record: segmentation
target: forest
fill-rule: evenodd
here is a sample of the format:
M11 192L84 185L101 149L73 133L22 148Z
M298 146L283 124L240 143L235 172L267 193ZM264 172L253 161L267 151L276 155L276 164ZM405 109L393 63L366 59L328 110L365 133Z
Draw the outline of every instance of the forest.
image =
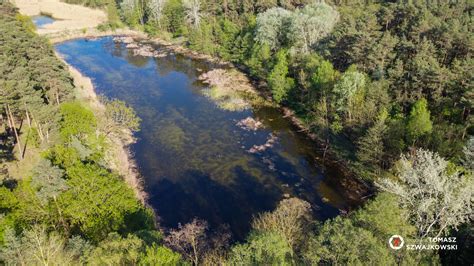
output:
M385 1L360 4L356 1L318 3L314 4L309 1L285 1L261 0L257 1L139 0L110 1L106 0L66 0L70 3L78 3L94 7L106 7L112 15L108 27L115 27L123 23L148 34L180 43L196 51L218 57L242 65L253 78L266 82L276 102L292 108L312 132L317 132L327 147L337 152L359 176L371 180L392 167L401 154L415 148L429 149L458 164L464 159L463 148L472 145L472 120L471 111L473 99L472 88L472 5L463 2L454 4L444 3L429 5L422 3L407 4Z
M109 19L100 29L113 29L126 26L236 64L255 80L265 83L275 102L294 111L308 129L320 138L324 152L328 151L345 163L356 176L372 184L378 191L360 209L324 222L315 221L308 202L295 198L283 199L274 211L262 213L253 218L252 229L244 243L233 242L225 229L210 231L207 222L199 219L166 232L159 230L153 211L138 200L120 175L110 168L107 154L110 129L138 131L139 118L124 102L105 100L106 112L96 113L76 98L74 85L65 65L57 59L47 39L38 36L29 18L20 15L11 4L0 4L0 103L1 107L0 157L2 161L0 195L0 261L7 264L207 265L299 265L340 264L401 265L426 264L465 265L473 262L474 229L472 225L474 194L474 143L472 117L474 64L472 58L473 41L472 2L356 1L258 0L65 0L65 2L106 9ZM391 250L387 240L394 234L402 235L407 243L425 243L428 238L456 236L458 250L442 251ZM125 114L128 119L117 121L115 113Z

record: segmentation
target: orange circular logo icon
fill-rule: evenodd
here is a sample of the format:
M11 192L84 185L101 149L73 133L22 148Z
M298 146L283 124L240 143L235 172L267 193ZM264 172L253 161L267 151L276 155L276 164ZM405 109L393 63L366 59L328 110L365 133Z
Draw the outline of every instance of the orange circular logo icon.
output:
M404 238L398 235L394 235L390 237L389 242L390 247L395 250L398 250L402 248L404 244Z

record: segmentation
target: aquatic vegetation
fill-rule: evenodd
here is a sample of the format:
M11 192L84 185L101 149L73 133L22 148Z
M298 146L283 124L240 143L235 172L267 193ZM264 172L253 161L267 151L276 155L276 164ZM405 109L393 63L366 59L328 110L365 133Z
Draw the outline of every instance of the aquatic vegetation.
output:
M212 86L208 89L203 90L203 94L213 100L214 100L218 107L224 110L233 111L242 111L250 108L250 104L245 100L240 92L230 89L224 89L216 86Z
M202 82L211 86L207 89L203 90L203 94L216 102L219 107L224 110L235 111L240 111L248 109L257 104L261 104L265 102L262 97L258 95L248 78L242 73L232 69L214 69L200 75L199 78Z
M162 145L167 148L176 151L181 151L183 150L183 146L187 138L184 131L180 127L175 124L166 124L168 125L163 125L160 131L155 133L155 135Z

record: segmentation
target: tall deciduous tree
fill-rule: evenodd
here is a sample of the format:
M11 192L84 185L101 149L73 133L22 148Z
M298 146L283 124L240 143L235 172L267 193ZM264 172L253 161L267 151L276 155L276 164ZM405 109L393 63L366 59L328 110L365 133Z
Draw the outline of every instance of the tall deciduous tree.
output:
M272 92L274 100L278 103L280 103L285 100L288 95L289 91L294 87L294 80L288 76L288 63L286 58L287 56L286 51L282 50L277 53L276 58L276 63L273 68L268 77L268 83Z
M163 11L167 0L149 0L147 7L151 16L151 19L159 24L161 20L163 15Z
M407 155L403 155L397 165L397 176L398 180L384 179L376 183L382 190L395 194L403 206L407 208L411 217L411 221L416 225L420 237L438 237L443 235L451 229L456 228L461 224L467 222L472 221L473 217L474 185L474 179L471 175L467 175L460 172L437 154L423 149L419 149Z
M310 265L326 264L337 265L386 265L395 264L395 260L390 254L389 249L378 240L371 231L354 225L351 219L346 219L338 217L325 223L319 231L317 235L310 240L308 250L305 256Z
M133 132L139 131L141 119L137 115L134 109L129 106L123 101L115 99L113 100L102 98L101 100L105 106L105 114L99 122L99 127L101 131L107 133L105 134L115 133L119 135L125 130L129 130Z
M172 33L176 36L182 35L184 31L185 15L185 9L181 0L168 0L164 7L163 13L166 18L165 20L166 24L162 26L164 26L166 30Z
M183 0L183 7L184 5L186 15L186 19L190 25L191 24L194 28L198 28L200 24L202 18L201 9L201 1L199 0Z
M82 139L94 133L97 123L94 113L77 102L71 103L66 103L61 106L61 112L62 118L60 123L61 127L61 134L65 141L69 141L73 136Z
M414 143L421 137L432 132L433 126L430 117L430 112L428 109L428 102L424 98L417 101L413 106L411 110L407 122L407 126L406 124L407 130L408 138Z
M339 14L335 8L323 2L321 3L311 4L297 10L292 14L289 28L286 32L288 40L293 44L297 52L308 53L313 46L320 40L331 32L339 19Z
M314 88L314 89L318 91L320 95L327 93L329 89L333 86L333 83L338 75L338 73L330 62L326 60L323 60L317 68L315 72L311 75L311 81Z
M333 88L333 92L336 98L335 100L336 108L338 111L343 113L347 115L349 122L352 118L352 111L354 107L356 96L364 93L366 82L366 78L364 74L358 71L353 68L349 68L341 77L341 79L337 82Z
M146 6L145 4L145 0L124 0L120 5L123 15L127 21L130 25L136 25L138 22L140 25L144 25L145 21L145 10Z
M424 261L428 264L438 264L438 257L429 251L423 252L412 251L404 249L396 252L391 252L387 242L390 237L395 234L402 235L406 242L410 242L416 234L416 228L408 222L407 210L401 207L397 200L396 196L389 193L379 193L373 200L369 200L363 207L346 217L339 217L325 222L310 239L303 254L307 264L316 265L321 263L359 265L359 264L378 265L389 265L393 264L402 265L411 265Z
M194 263L194 265L199 265L199 263L207 249L207 245L206 238L207 240L206 231L208 227L207 222L200 220L194 218L192 222L185 225L179 225L179 229L174 230L173 229L165 240L168 244L171 247L182 254L188 259Z
M230 265L291 265L291 247L285 240L283 236L273 232L267 232L263 233L257 233L251 234L247 241L247 243L234 246L231 251L230 258Z
M91 252L87 259L88 264L95 265L137 265L141 256L141 254L144 249L145 242L135 235L128 235L126 238L122 237L117 233L110 233L105 240L99 243L97 247L93 250Z
M255 35L255 39L258 43L268 45L273 51L278 49L287 42L286 35L288 31L288 27L292 19L290 11L280 8L272 8L263 13L258 14L256 22Z
M464 166L474 172L474 138L472 135L467 142L466 145L463 150L464 155L463 164Z
M72 226L77 229L90 239L97 241L103 240L109 233L127 228L129 222L133 222L142 227L147 229L149 220L141 220L133 221L133 215L144 217L148 215L136 198L132 190L116 175L110 173L106 170L95 165L86 165L79 164L68 168L67 173L69 178L67 184L71 189L61 194L58 200L59 204L63 207L65 217L69 220Z
M258 232L273 232L281 235L290 246L292 256L300 246L302 240L305 239L306 231L308 228L309 222L311 219L311 206L308 202L295 198L288 199L285 199L281 201L276 209L272 212L267 212L259 215L252 221L252 228Z
M183 262L180 254L174 252L168 248L163 246L159 246L154 243L150 246L145 247L145 251L142 255L140 261L141 264L146 265L181 265Z
M74 249L68 249L66 240L63 237L56 233L48 233L45 226L36 225L29 229L24 231L20 236L16 236L13 230L7 230L5 238L5 243L0 250L0 259L5 262L23 265L68 265L72 263L75 256L80 255L76 253Z

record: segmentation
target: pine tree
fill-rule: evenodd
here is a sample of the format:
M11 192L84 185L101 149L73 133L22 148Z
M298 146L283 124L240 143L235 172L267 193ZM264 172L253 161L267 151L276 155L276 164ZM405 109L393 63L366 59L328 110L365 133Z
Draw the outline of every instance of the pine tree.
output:
M388 112L384 109L383 109L378 116L374 124L369 128L367 132L358 142L358 147L357 156L360 161L367 165L371 165L375 167L378 173L381 166L382 158L384 150L383 136L387 129L386 122L388 116Z

